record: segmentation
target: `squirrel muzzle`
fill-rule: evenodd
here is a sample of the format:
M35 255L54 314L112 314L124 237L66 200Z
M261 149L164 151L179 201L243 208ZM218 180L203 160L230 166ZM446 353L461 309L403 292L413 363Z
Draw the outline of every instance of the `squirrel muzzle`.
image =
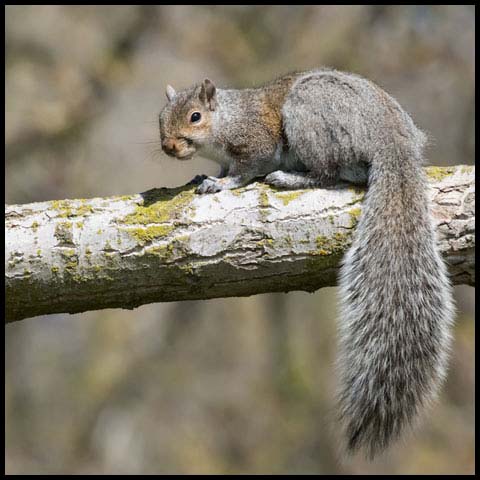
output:
M177 139L173 138L169 138L162 141L162 149L167 155L172 156L180 160L188 160L193 156L196 151L196 149L192 142L187 139L183 138Z

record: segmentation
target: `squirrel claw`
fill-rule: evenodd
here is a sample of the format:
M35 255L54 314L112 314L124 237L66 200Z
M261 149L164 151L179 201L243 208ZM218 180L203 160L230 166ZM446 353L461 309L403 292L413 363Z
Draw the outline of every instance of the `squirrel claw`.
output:
M223 188L221 184L218 180L218 179L211 177L206 177L200 185L196 188L195 192L200 194L207 193L214 193L222 190Z

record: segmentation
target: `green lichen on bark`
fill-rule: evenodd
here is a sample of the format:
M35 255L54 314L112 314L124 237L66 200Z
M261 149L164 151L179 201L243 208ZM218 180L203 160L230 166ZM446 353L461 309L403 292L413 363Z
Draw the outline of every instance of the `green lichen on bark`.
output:
M143 227L121 228L137 240L139 244L143 245L156 239L159 239L164 237L174 230L174 225L151 225Z
M317 236L316 241L317 250L311 253L315 255L326 256L341 254L347 249L351 242L351 235L346 233L337 232L331 237L321 235Z
M82 200L57 200L51 201L51 208L57 212L57 216L61 218L66 218L70 217L83 216L90 213L94 211L92 206L88 204L86 200L80 199ZM80 205L75 205L76 202L80 202Z
M231 194L235 196L240 196L245 192L246 188L244 187L240 187L238 188L237 188L230 190ZM215 201L219 201L218 199Z
M272 247L273 247L274 243L273 239L271 238L266 238L259 240L257 243L257 245L263 248L267 246Z
M351 209L350 209L348 213L349 213L351 220L351 226L352 228L356 226L358 222L358 220L360 216L362 211L360 207L355 207Z
M430 166L425 168L426 175L430 178L435 181L440 181L444 179L446 177L451 175L455 173L456 167L446 167Z
M67 249L65 248L60 251L60 255L64 263L64 272L71 277L77 280L78 275L77 270L79 263L78 255L75 249Z
M71 245L74 243L73 240L72 226L71 222L66 221L62 222L56 223L54 235L58 241L60 245Z
M145 254L155 256L162 260L162 262L173 262L177 258L186 258L190 254L189 243L189 235L180 235L170 239L167 243L163 243L156 245L152 245L145 248Z
M192 202L195 194L193 188L187 188L183 187L174 189L154 189L142 194L144 204L136 205L134 212L124 217L120 222L126 225L147 225L171 222L180 217L185 211L194 209Z
M145 253L148 255L153 255L160 258L167 260L172 256L174 249L174 248L172 243L166 243L168 244L163 244L159 245L151 246L145 249Z
M348 249L351 244L351 233L344 233L338 232L330 237L320 235L316 237L315 241L317 249L311 252L309 252L311 256L307 260L307 268L313 272L316 269L323 270L337 267L346 250Z
M259 186L259 205L262 209L266 209L270 207L270 202L268 194L270 187L266 185L262 184L260 185Z
M173 189L153 189L142 194L142 203L136 205L134 211L118 221L121 230L127 233L137 241L139 245L144 245L166 237L174 231L182 216L187 212L191 215L194 213L195 209L192 203L195 195L192 185ZM148 254L159 254L165 251L163 247L159 245L158 250L149 249Z
M297 199L305 193L305 191L303 190L295 190L297 191L281 192L277 192L276 191L275 196L282 201L285 206L286 206L292 201Z
M472 165L462 165L460 168L460 172L463 174L470 174L473 172L474 168L474 166Z

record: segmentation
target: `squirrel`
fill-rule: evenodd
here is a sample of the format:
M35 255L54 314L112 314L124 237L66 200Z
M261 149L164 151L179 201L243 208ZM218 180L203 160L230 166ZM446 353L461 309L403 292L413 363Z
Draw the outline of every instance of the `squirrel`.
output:
M221 167L219 177L195 176L196 193L211 193L243 186L260 176L266 184L285 189L331 188L340 182L368 185L362 212L355 231L352 244L342 260L339 277L340 312L337 368L339 377L338 416L347 454L362 450L370 459L387 448L437 395L446 372L454 311L450 281L436 244L435 229L426 191L427 185L422 165L427 136L417 128L411 118L395 99L374 83L357 75L325 68L285 75L259 88L219 89L209 79L177 93L169 84L166 89L167 103L159 115L161 145L164 152L183 161L198 153L219 163Z

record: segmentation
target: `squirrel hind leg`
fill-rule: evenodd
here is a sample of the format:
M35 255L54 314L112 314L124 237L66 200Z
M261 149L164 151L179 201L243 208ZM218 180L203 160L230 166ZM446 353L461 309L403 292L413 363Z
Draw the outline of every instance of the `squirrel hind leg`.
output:
M352 164L341 168L339 174L340 180L345 181L352 184L359 185L366 185L368 181L369 167L367 163L363 162Z

